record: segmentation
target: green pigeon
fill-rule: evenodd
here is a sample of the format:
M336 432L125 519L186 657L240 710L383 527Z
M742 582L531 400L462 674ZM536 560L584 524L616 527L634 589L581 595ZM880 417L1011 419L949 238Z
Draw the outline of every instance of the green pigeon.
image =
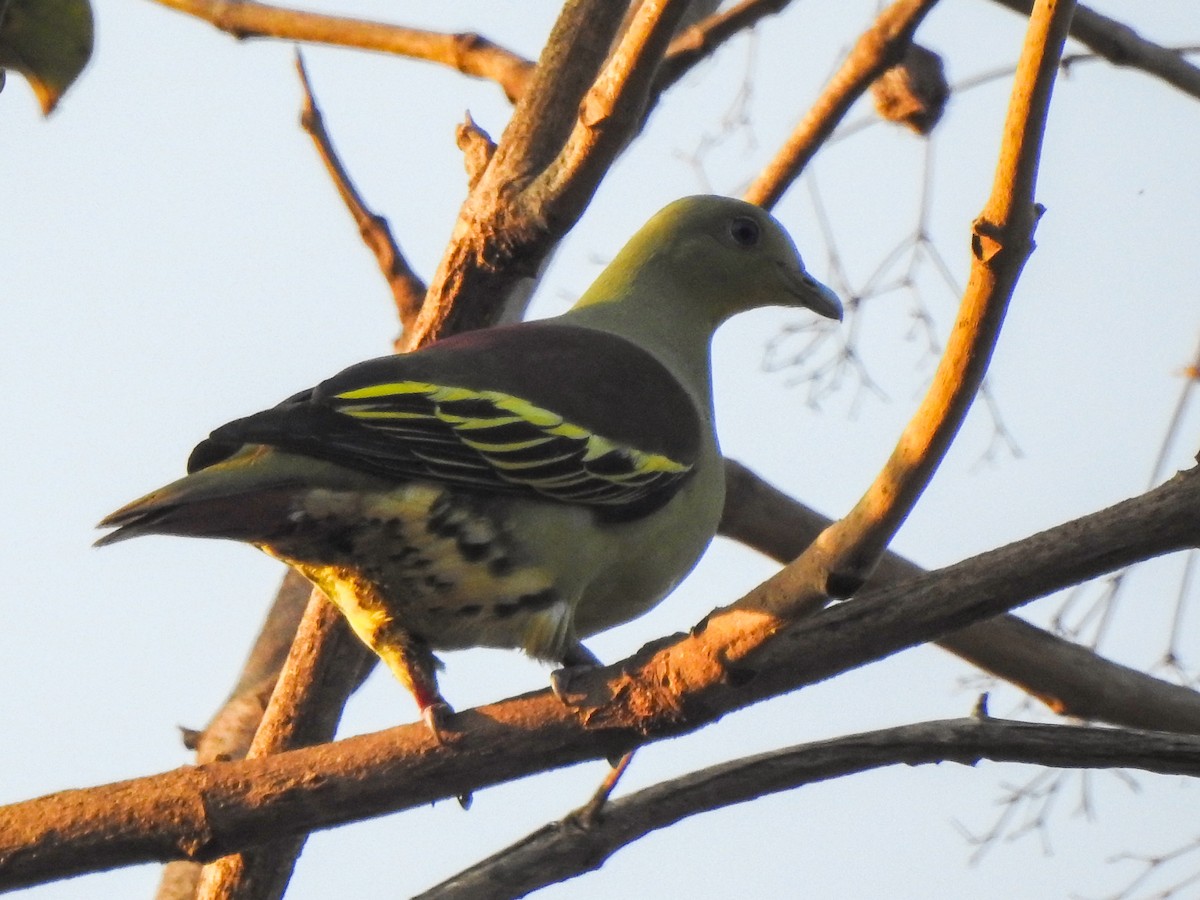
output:
M298 570L338 607L353 629L409 690L434 734L450 710L437 688L435 652L480 646L522 649L532 657L567 667L597 664L580 640L637 617L659 603L695 565L716 532L724 500L723 464L714 428L709 346L717 326L738 312L770 305L802 307L839 320L843 310L835 294L808 274L788 233L763 209L728 197L696 196L672 202L639 230L571 309L558 317L458 334L414 352L361 362L272 408L219 427L193 450L184 477L110 514L99 525L114 528L97 546L152 533L246 541Z

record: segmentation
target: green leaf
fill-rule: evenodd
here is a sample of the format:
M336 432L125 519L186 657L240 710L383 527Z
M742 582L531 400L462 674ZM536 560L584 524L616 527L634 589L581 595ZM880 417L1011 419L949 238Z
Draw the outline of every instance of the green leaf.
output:
M67 88L73 83L90 59L93 45L93 14L88 0L0 0L0 68L8 68L22 73L30 83L46 116L52 111Z

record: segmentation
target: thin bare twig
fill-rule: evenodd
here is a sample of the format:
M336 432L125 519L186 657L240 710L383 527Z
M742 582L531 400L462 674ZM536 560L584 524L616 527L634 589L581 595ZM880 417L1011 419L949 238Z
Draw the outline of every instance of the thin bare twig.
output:
M368 209L335 150L314 97L303 58L297 50L296 65L304 93L301 120L302 126L312 139L336 189L354 220L364 242L374 255L392 293L402 331L408 329L418 315L427 287L411 268L394 239L386 219Z
M792 0L743 0L727 9L714 14L679 32L669 46L663 64L656 77L655 94L661 93L676 83L699 62L708 57L732 37L752 27L768 15L779 14Z

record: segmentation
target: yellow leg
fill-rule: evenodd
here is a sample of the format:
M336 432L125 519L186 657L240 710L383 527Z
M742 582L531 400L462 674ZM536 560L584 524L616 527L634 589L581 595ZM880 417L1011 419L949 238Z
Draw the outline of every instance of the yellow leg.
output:
M436 673L438 661L425 642L413 636L396 621L375 586L354 572L343 568L295 565L298 571L320 588L339 609L360 639L379 657L392 673L409 691L416 702L422 717L439 743L443 743L441 729L452 710L442 697L438 688Z

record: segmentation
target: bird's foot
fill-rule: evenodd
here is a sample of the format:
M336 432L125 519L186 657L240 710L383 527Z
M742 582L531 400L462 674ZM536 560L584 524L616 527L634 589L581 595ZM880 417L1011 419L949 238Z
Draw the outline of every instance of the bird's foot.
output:
M552 692L565 706L578 706L583 698L574 696L572 686L576 679L603 665L602 661L588 650L582 643L576 642L563 653L561 660L563 667L552 672L550 678Z
M453 709L444 700L440 699L423 707L421 714L422 719L431 733L436 743L442 746L447 745L447 727L451 718L454 714Z
M550 687L556 698L566 706L577 706L583 701L583 695L576 693L573 689L573 685L578 678L595 669L599 665L585 664L567 666L553 671L550 675Z

